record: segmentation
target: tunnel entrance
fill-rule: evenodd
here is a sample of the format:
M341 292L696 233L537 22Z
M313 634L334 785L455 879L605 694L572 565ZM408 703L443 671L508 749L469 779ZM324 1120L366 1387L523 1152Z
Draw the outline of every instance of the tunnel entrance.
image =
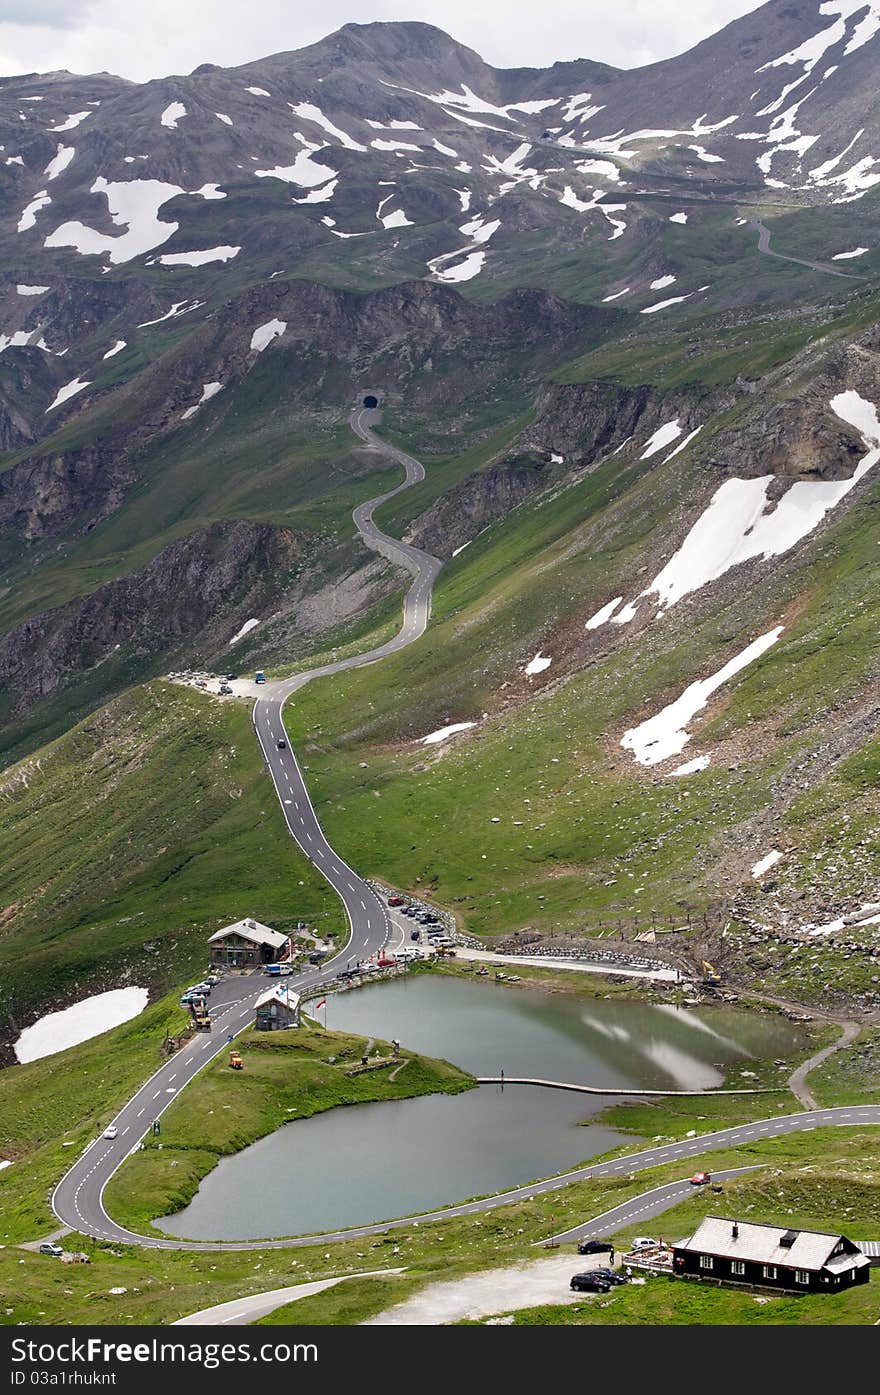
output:
M363 407L370 409L374 409L378 407L378 398L372 394L368 394L363 399Z

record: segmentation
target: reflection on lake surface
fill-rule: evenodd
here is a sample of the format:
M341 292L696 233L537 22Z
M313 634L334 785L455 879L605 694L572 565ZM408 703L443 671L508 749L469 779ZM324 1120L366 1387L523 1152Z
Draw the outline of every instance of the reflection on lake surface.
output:
M563 1170L632 1138L597 1123L581 1124L607 1107L608 1099L522 1087L483 1086L455 1097L441 1095L347 1107L285 1126L214 1168L187 1209L161 1223L169 1233L199 1239L248 1239L306 1233L388 1219L496 1191ZM787 1055L798 1038L785 1020L722 1008L699 1012L669 1006L555 995L535 990L505 989L479 981L421 975L331 997L328 1004L329 1027L387 1039L398 1038L405 1048L449 1060L476 1075L523 1075L617 1088L698 1089L721 1085L726 1068L746 1065L750 1058Z

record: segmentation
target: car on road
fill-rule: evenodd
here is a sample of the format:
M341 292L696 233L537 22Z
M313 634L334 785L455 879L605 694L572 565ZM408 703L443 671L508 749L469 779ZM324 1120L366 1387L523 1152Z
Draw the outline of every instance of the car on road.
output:
M277 747L279 750L286 749L287 744L285 739L282 738L277 741Z
M611 1286L608 1282L592 1273L582 1273L573 1275L570 1281L570 1288L576 1291L585 1292L606 1293L610 1291Z
M59 1257L63 1255L63 1250L61 1246L52 1242L42 1242L39 1247L39 1253L55 1257Z
M697 1171L691 1176L690 1181L691 1185L699 1186L708 1184L711 1180L711 1173L704 1171Z
M115 1139L118 1135L118 1128L115 1124L111 1124L104 1130L103 1137L110 1140Z
M579 1242L577 1248L577 1252L582 1255L595 1254L614 1253L614 1247L611 1241L595 1239L587 1239Z
M636 1237L632 1242L630 1246L630 1252L632 1253L645 1250L658 1248L658 1241L654 1238L641 1236L643 1237Z
M346 969L339 972L336 976L337 980L344 981L349 981L357 977L358 977L358 970L354 969Z

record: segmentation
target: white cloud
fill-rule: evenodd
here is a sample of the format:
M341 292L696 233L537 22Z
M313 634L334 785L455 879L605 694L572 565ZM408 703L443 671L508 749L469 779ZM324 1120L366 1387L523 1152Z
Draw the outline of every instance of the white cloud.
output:
M246 28L242 28L240 0L190 0L184 7L176 0L130 0L126 6L114 0L7 0L0 23L0 74L66 69L81 73L107 70L138 81L174 73L186 73L205 61L233 67L273 53L310 45L343 24L413 19L413 0L300 0L251 0ZM732 20L759 7L755 0L652 0L636 0L610 11L604 0L553 0L541 6L509 6L506 0L486 0L478 7L469 0L421 0L417 18L442 28L498 66L541 65L581 56L633 68L683 51Z

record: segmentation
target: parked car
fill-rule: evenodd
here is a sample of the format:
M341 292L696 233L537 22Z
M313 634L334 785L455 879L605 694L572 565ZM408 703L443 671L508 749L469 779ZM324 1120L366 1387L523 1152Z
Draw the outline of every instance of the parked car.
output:
M421 931L418 929L413 929L411 933L411 941L417 942L421 940Z
M578 1253L582 1255L593 1254L614 1253L614 1247L611 1241L592 1239L579 1241L577 1248Z
M315 965L320 964L324 959L326 957L327 951L323 950L317 950L308 955L308 963Z
M698 1186L708 1184L711 1180L711 1173L704 1171L699 1171L694 1173L690 1179L691 1185Z
M584 1292L609 1293L611 1285L606 1281L592 1273L583 1273L573 1275L570 1281L570 1289Z
M592 1273L612 1286L627 1283L627 1276L611 1268L599 1267L590 1272Z
M404 900L401 896L393 895L388 898L387 904L391 907L400 907L404 906Z
M63 1255L63 1249L59 1244L51 1242L42 1242L39 1247L39 1253L59 1257Z
M630 1252L637 1252L643 1250L658 1248L658 1242L655 1238L647 1237L636 1237L632 1242L630 1246Z
M114 1124L110 1124L105 1130L103 1136L106 1139L115 1139L118 1135L118 1127Z

